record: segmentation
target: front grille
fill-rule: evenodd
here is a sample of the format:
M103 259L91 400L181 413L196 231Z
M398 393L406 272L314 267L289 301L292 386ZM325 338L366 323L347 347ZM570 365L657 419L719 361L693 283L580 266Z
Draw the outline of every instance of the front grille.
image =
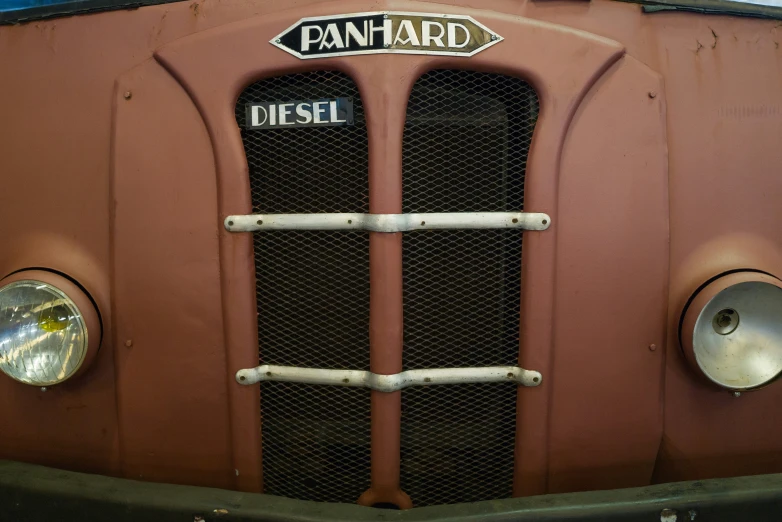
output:
M235 109L248 163L254 213L368 212L368 151L365 118L358 90L350 78L339 72L321 71L266 79L250 85L240 96ZM254 234L260 363L264 364L369 370L368 324L369 306L368 234L355 231L279 231ZM369 391L361 389L321 387L302 384L266 383L261 390L264 492L299 499L335 502L354 502L369 486L370 462ZM353 97L354 125L346 127L307 127L248 131L244 129L245 104L250 102L307 100L339 97Z
M409 99L403 146L403 212L523 211L525 167L538 109L537 93L524 81L507 76L457 70L436 70L423 75L415 84ZM514 230L443 230L408 233L403 236L404 344L404 369L510 365L518 363L522 232ZM500 384L474 384L404 390L402 394L402 453L401 486L417 506L511 497L517 387Z
M455 70L435 70L420 77L411 93L404 132L403 212L502 212L523 210L526 160L538 112L538 99L533 89L520 79L499 75ZM521 230L423 230L403 234L404 369L516 365L518 359L521 288ZM254 235L260 364L369 370L369 234L359 231L265 231ZM355 126L310 128L240 131L248 160L253 213L368 213L368 139L361 97L351 79L342 73L322 71L266 79L251 85L241 94L236 106L237 124L244 127L245 103L352 97ZM516 387L509 384L461 384L406 389L402 393L401 486L417 506L506 498L512 494L516 405ZM264 492L298 499L333 502L353 502L370 487L370 391L362 389L266 381L261 388Z

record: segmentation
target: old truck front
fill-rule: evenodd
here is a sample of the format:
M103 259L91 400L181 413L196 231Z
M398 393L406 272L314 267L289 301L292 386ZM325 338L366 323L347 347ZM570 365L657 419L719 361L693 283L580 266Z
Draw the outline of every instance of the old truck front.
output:
M105 518L240 519L541 518L712 520L753 512L754 520L777 516L782 452L781 387L773 383L782 368L782 176L782 58L779 8L729 2L506 1L430 3L413 1L249 2L243 0L18 2L0 13L0 204L0 458L0 497L13 520L82 517L86 506ZM391 515L384 508L421 508Z

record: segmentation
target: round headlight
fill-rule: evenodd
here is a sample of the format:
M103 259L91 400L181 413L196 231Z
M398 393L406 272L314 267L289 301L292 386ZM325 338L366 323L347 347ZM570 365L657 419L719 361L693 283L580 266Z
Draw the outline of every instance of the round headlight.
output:
M684 351L691 366L717 385L735 391L757 388L774 380L782 371L782 281L765 274L752 272L738 272L718 278L701 289L693 298L684 313L681 332Z
M92 332L89 323L97 323L97 315L89 298L73 283L58 275L40 271L29 271L16 274L0 282L0 370L10 377L24 383L39 386L46 386L63 382L77 373L94 354L96 342L90 336L100 332Z

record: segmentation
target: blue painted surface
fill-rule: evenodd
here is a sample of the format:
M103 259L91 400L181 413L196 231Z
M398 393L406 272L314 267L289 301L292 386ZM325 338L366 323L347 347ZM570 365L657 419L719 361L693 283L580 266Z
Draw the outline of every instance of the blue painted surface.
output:
M72 3L76 3L75 0L0 0L0 12L14 11L18 10L38 7L43 6L56 5Z

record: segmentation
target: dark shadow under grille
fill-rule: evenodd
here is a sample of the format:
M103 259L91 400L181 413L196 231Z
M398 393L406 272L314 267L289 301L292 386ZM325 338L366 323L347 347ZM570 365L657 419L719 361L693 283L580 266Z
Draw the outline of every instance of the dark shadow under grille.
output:
M263 384L262 404L264 493L322 502L354 502L370 485L370 391L365 389L288 383L269 382Z
M363 108L356 86L349 77L339 72L320 71L266 79L250 85L241 95L235 108L249 167L253 213L368 212L367 137ZM369 369L368 323L369 305L368 234L354 231L279 231L254 234L260 362L266 364L332 368ZM363 390L265 382L261 387L264 491L271 494L301 499L334 502L353 502L369 487L369 391ZM299 127L284 129L244 130L245 103L272 101L279 102L352 96L355 125L343 127Z
M533 89L524 81L502 75L453 70L435 70L424 75L416 82L410 97L404 136L403 167L403 208L405 212L523 211L525 166L538 111L538 99ZM404 368L492 366L518 363L522 233L511 230L414 231L403 236L404 328ZM401 486L417 506L503 498L511 496L517 388L508 383L435 387L403 390Z
M403 391L401 471L401 488L410 495L416 507L432 505L506 498L512 496L513 454L515 431L516 387L506 384L482 383L409 388Z

